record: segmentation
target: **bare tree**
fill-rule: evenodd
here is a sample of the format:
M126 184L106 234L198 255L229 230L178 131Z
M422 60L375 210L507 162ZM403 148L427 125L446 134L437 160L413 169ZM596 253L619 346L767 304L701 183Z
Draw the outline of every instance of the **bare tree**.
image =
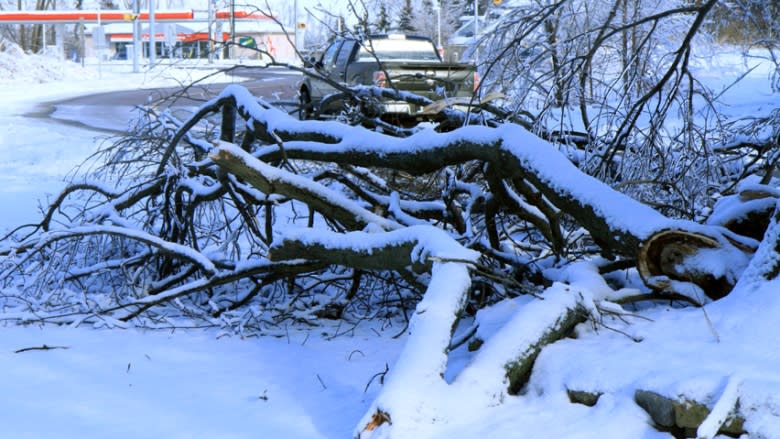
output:
M598 2L562 0L534 2L535 6L518 9L505 15L491 35L491 62L485 66L485 86L497 88L509 96L516 110L542 133L580 151L573 153L584 171L620 185L635 197L654 203L666 213L694 218L701 214L697 209L699 198L721 190L732 182L723 176L729 160L707 151L707 145L723 142L728 135L722 128L723 119L712 107L717 95L704 87L690 68L690 60L710 42L701 30L718 2L630 1ZM671 131L666 120L685 114L683 127ZM669 195L663 201L656 196L660 189Z

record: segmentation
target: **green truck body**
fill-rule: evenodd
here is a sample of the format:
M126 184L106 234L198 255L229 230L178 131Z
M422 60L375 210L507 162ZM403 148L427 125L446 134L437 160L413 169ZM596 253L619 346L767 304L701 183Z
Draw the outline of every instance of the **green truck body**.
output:
M415 94L429 99L434 102L452 98L472 96L477 82L475 65L443 62L431 40L424 37L397 35L375 35L363 40L352 38L339 38L329 45L318 60L312 60L309 67L313 75L305 75L299 89L301 104L310 111L302 112L302 116L337 114L344 109L345 99L332 99L342 92L334 84L347 87L364 86L376 86ZM419 103L411 103L405 100L384 98L379 101L382 117L424 119L430 116Z

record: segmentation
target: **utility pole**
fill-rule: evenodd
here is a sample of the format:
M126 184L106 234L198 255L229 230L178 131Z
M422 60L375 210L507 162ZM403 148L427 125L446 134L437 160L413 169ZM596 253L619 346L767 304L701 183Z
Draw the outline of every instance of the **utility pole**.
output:
M78 25L79 29L79 33L80 45L79 44L81 63L82 67L85 67L85 56L86 52L85 39L85 28L83 19L79 19L79 23Z
M141 54L140 33L140 0L134 0L133 5L133 73L140 73L140 58Z
M474 52L475 64L479 64L479 25L478 4L478 0L474 0Z
M437 47L439 51L441 56L443 57L443 51L441 29L441 0L435 0L434 7L436 11L437 17Z
M208 0L208 63L210 64L214 62L214 41L212 28L214 24L214 13L213 0Z
M150 37L149 42L150 46L149 65L149 69L154 68L156 59L156 36L155 13L155 4L154 0L149 0L149 33Z
M26 27L22 24L18 24L18 28L19 42L23 50L27 49L26 38ZM17 0L17 5L18 11L24 11L24 4L22 0Z
M101 5L102 4L98 3L97 27L97 31L93 31L93 46L96 41L97 45L96 46L98 58L98 63L99 79L102 79L102 68L103 48L105 45L105 34L104 30L102 26L101 15Z
M64 51L64 24L59 23L54 25L54 32L55 44L57 49L58 59L63 60L66 55ZM53 10L57 10L57 0L52 1Z
M231 39L229 52L229 56L232 60L233 56L234 58L235 44L235 0L230 0L230 29Z
M474 0L474 33L475 39L476 39L479 33L479 25L478 4L478 0Z
M299 50L298 33L298 0L294 0L293 7L294 8L293 15L294 25L293 23L294 37L294 47L296 52L300 51Z

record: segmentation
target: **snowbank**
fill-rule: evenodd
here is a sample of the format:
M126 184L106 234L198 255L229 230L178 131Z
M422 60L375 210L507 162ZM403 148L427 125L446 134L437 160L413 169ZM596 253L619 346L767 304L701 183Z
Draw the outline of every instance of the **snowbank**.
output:
M34 83L49 83L71 78L93 79L98 77L98 73L91 69L87 69L78 64L67 61L59 62L54 55L25 54L23 50L16 44L0 39L0 85L7 84Z
M216 72L215 67L183 68L164 66L132 74L130 64L104 66L101 73L95 64L83 68L78 64L47 55L26 54L16 45L0 39L0 110L0 152L3 156L0 166L0 206L14 206L13 210L5 207L0 220L0 231L40 219L39 202L59 192L64 186L64 180L72 170L95 151L97 142L105 137L105 133L60 123L40 116L42 104L78 96L119 90L173 87L205 78L204 83L223 83L236 82L235 78ZM123 112L116 110L105 112L104 117L109 119Z

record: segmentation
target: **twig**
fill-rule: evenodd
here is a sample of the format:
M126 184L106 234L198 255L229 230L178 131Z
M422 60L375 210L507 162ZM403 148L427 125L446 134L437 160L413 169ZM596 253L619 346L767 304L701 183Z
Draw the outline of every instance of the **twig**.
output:
M720 337L713 323L710 319L708 314L704 306L702 306L701 309L702 311L707 324L717 343L720 343Z
M316 376L321 385L322 385L323 389L323 390L327 390L327 387L320 376L318 375L320 374L316 374Z
M45 344L44 344L40 346L28 347L16 350L14 353L21 353L29 351L42 350L66 349L67 349L71 348L67 346L49 346Z
M384 383L384 379L386 375L389 371L389 365L386 363L384 371L377 373L370 378L364 389L364 393L366 393L367 392L369 387L374 380L374 379L379 378L379 381L382 386Z
M447 350L452 351L456 349L464 344L470 340L476 335L479 325L477 324L473 324L461 335L457 337L458 338L453 337Z
M364 358L365 356L365 354L360 350L356 350L358 349L351 351L348 357L348 361L351 361L353 354L360 353Z

